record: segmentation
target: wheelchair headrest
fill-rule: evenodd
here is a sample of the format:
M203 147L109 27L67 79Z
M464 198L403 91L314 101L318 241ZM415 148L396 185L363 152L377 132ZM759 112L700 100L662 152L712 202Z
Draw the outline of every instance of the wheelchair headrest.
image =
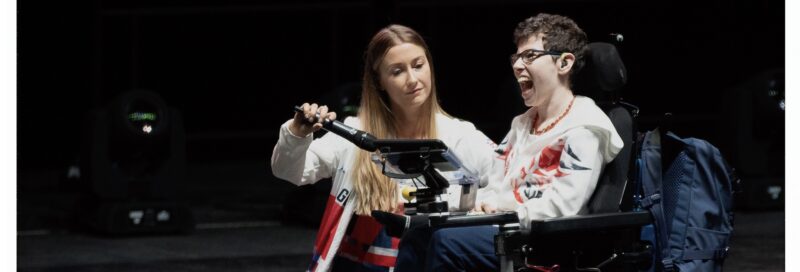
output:
M577 92L586 94L591 97L598 97L602 96L606 93L612 93L623 87L627 81L627 72L616 48L613 44L601 42L589 43L589 53L587 57L585 66L577 76L574 87Z

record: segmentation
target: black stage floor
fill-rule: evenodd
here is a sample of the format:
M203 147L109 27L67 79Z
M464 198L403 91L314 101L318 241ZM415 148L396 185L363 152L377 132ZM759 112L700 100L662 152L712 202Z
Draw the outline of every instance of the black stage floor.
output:
M306 222L287 221L281 209L293 195L294 187L285 182L275 180L265 169L265 161L220 164L197 165L189 169L189 178L196 181L191 187L193 197L189 200L197 223L196 230L190 234L170 235L144 235L120 237L103 236L67 227L71 219L68 212L73 195L56 190L32 190L23 186L18 194L17 271L300 271L304 270L309 261L316 229ZM725 271L785 271L785 215L783 211L739 212L736 216L735 231L731 241L731 251L725 266ZM20 185L26 179L48 176L40 172L36 176L20 175Z
M286 226L276 222L259 222L215 224L200 224L194 233L187 235L152 236L140 237L112 238L76 233L46 233L22 232L18 235L17 262L19 271L220 271L302 271L310 259L310 252L316 230L308 227ZM743 213L737 214L736 230L731 242L731 252L725 265L725 271L784 271L784 212Z

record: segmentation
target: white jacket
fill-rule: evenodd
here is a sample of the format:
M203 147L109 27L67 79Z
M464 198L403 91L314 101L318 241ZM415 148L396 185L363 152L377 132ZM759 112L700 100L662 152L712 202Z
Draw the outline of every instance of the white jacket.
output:
M498 148L499 159L504 161L502 168L503 178L491 181L488 187L478 190L478 205L482 202L494 205L498 210L517 211L522 228L529 228L530 220L535 219L566 216L585 213L588 202L596 186L600 174L604 166L613 159L623 146L623 142L605 113L589 97L577 96L569 113L554 127L541 135L534 135L530 133L535 112L532 107L525 113L514 118L511 129Z
M351 194L353 183L351 175L357 149L355 145L330 132L316 140L312 140L312 136L298 137L292 134L288 128L291 119L281 126L279 138L271 158L271 169L275 176L297 185L312 184L323 178L334 177L331 192L316 240L313 261L309 269L313 271L327 271L338 249L354 211L354 197L365 197ZM494 150L496 146L489 138L475 128L472 123L437 114L436 118L438 136L461 161L468 170L479 175L479 182L482 186L488 183L493 165L496 161ZM459 186L451 185L445 198L451 208L458 204ZM361 124L358 118L351 117L343 121L347 125L360 130ZM396 250L380 248L369 251L396 256Z

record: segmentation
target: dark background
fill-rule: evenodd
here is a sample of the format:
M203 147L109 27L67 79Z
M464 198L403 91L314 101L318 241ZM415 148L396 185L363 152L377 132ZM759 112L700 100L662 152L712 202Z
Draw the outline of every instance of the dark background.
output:
M745 176L784 176L784 116L777 106L784 94L784 5L782 1L483 1L270 1L62 1L32 0L19 3L18 24L18 191L25 193L71 186L60 180L69 165L77 165L84 114L91 108L103 106L118 93L136 88L157 91L168 104L183 112L187 136L187 157L190 164L267 159L277 136L277 127L291 116L291 106L306 101L335 101L335 91L358 84L363 67L362 54L371 35L390 22L408 25L422 34L431 48L442 105L454 116L471 121L497 142L508 130L509 120L524 109L506 57L516 49L510 38L517 22L541 11L572 16L593 41L611 41L610 33L624 33L625 41L618 45L630 76L623 98L641 108L641 130L655 128L664 112L675 113L675 133L697 137L712 141Z
M625 38L618 46L630 76L622 98L640 107L640 131L656 127L665 111L673 113L675 133L707 139L718 146L744 177L783 177L784 168L784 114L777 106L784 96L784 6L782 1L555 1L318 1L314 2L274 1L63 1L33 0L18 3L18 190L22 198L42 192L59 192L74 187L65 177L69 166L78 164L84 115L92 108L105 106L116 94L133 89L155 90L170 105L183 113L187 135L188 166L254 160L266 164L280 124L291 116L291 106L307 101L333 101L342 90L357 89L363 67L362 54L371 35L389 23L407 24L422 34L431 48L442 105L451 115L471 121L497 142L504 136L511 118L524 110L507 58L515 49L511 36L517 22L542 11L573 17L593 41L611 41L610 33L622 33ZM273 179L266 167L251 180Z
M118 93L132 89L156 90L170 105L184 112L190 162L267 157L277 134L277 127L291 116L291 106L306 101L317 101L336 88L361 80L362 54L371 35L389 22L409 25L424 35L431 48L442 105L452 115L472 121L496 141L507 131L510 118L523 110L506 57L516 49L510 38L517 22L541 11L573 17L593 41L610 41L609 33L624 33L625 40L619 45L630 79L623 98L642 108L642 122L647 126L664 112L673 112L686 134L720 141L731 132L709 128L728 117L724 110L739 106L720 102L751 79L784 67L784 6L782 1L536 1L322 1L314 2L278 1L64 1L31 0L19 2L18 27L18 162L21 173L72 164L78 153L82 115L92 107L102 106Z
M593 41L611 41L610 33L624 33L624 42L617 44L628 69L629 81L622 98L640 107L640 130L653 129L666 111L675 114L673 130L680 135L704 138L717 145L744 177L784 176L784 114L777 106L784 96L784 6L782 1L665 1L661 2L621 1L323 1L312 2L276 1L64 1L32 0L18 3L18 191L22 197L42 192L58 192L74 187L65 177L69 166L78 164L84 115L92 108L105 106L116 94L133 89L153 90L183 113L187 135L187 157L189 165L257 161L266 164L280 124L291 116L291 106L306 101L336 101L337 94L358 85L363 67L362 54L371 35L390 22L408 25L422 34L431 48L442 105L454 116L471 121L497 142L507 130L510 119L524 110L506 57L516 49L510 39L516 23L540 11L572 16ZM272 178L267 168L252 180Z
M390 23L409 25L424 36L431 49L441 103L448 113L471 122L497 142L508 130L511 118L525 110L507 58L516 49L511 36L517 23L541 11L572 17L585 31L591 41L611 41L610 33L623 33L624 41L616 44L627 67L629 81L623 92L624 100L641 108L638 120L642 132L658 126L665 112L673 113L673 130L680 135L706 139L715 144L738 171L752 193L784 184L784 112L778 105L784 100L785 30L784 1L624 1L268 1L75 1L31 0L18 2L17 157L18 230L57 229L70 227L76 204L82 193L75 178L67 175L71 166L78 166L85 115L92 109L104 106L119 93L137 88L158 92L169 105L183 112L186 132L187 170L186 191L198 223L250 220L270 220L286 216L285 207L303 203L291 203L293 197L328 192L306 188L304 193L271 175L267 162L278 134L278 127L292 116L291 106L308 101L334 102L340 94L358 87L363 67L362 54L373 33ZM736 203L741 209L783 209L783 193L773 204L756 205L757 195Z

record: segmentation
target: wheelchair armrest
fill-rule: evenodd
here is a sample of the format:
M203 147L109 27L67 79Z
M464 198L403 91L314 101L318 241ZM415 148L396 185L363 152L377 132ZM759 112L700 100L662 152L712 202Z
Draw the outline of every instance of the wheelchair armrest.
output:
M494 224L502 225L506 224L519 223L519 219L516 212L503 212L503 213L472 215L456 215L435 217L433 216L429 217L430 222L430 226L439 228L473 226L482 225L496 225Z
M607 229L619 229L643 226L652 223L652 217L648 211L637 211L633 212L623 212L573 216L557 218L539 219L531 221L530 234L535 236L558 233L583 232Z

